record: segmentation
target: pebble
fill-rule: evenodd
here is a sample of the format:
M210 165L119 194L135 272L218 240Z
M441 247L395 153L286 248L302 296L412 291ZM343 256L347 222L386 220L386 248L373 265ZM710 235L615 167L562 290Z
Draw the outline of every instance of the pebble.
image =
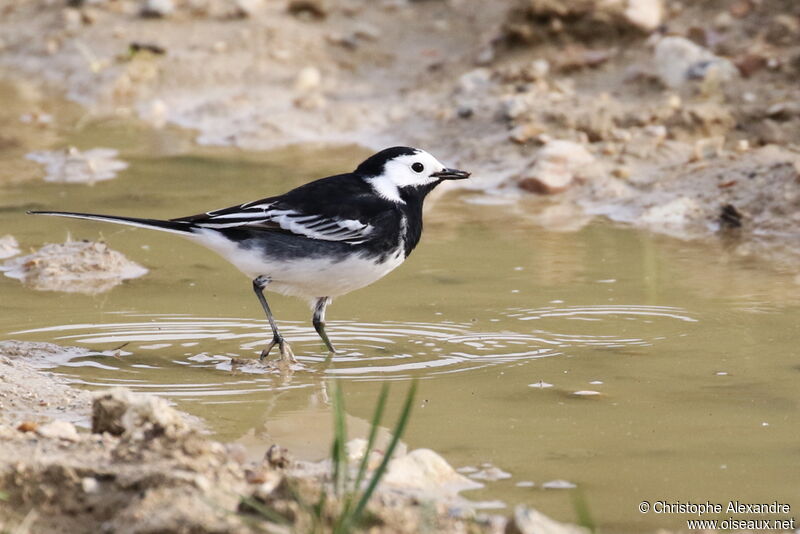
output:
M542 488L547 489L572 489L578 487L574 483L561 479L549 481L542 484Z
M664 37L656 44L654 58L656 72L660 79L667 87L676 88L680 87L692 80L702 80L714 77L719 81L727 81L738 77L739 71L731 61L717 56L710 51L685 38L676 36Z
M84 492L88 494L93 494L98 492L99 488L99 484L96 478L92 477L84 477L81 481L81 486Z
M569 188L582 168L594 162L594 157L581 145L572 141L560 140L551 140L540 150L535 159L533 165L522 174L519 181L520 188L538 194L554 194L562 192Z
M662 23L664 12L664 8L662 0L628 0L628 5L624 12L625 18L635 26L645 31L652 31L658 28Z
M309 66L302 69L297 75L295 79L294 86L295 90L305 92L314 90L320 87L322 78L320 71L315 67Z
M37 427L35 431L39 435L46 438L62 439L68 441L79 441L79 436L73 424L66 421L57 420Z
M158 18L166 17L174 12L175 8L173 0L145 0L142 4L140 13L141 17Z
M326 4L323 0L290 0L287 7L288 12L296 16L303 18L324 19L328 14L328 10Z
M500 469L500 468L494 466L490 466L483 469L474 473L468 475L470 478L490 481L494 481L511 478L511 474Z

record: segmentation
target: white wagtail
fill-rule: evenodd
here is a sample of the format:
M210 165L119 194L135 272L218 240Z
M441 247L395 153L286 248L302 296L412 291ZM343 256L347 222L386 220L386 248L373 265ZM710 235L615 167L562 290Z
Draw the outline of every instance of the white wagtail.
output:
M373 283L400 265L419 242L423 228L422 205L427 194L445 180L469 178L470 173L446 167L424 150L406 147L393 147L378 152L361 163L353 172L319 179L279 195L197 215L167 220L160 220L67 212L33 211L28 213L105 221L181 234L217 252L252 279L253 288L265 312L274 337L260 355L263 360L275 345L279 346L281 358L295 361L292 350L280 333L263 292L267 290L308 299L313 307L313 325L328 349L336 352L325 331L325 309L332 299Z

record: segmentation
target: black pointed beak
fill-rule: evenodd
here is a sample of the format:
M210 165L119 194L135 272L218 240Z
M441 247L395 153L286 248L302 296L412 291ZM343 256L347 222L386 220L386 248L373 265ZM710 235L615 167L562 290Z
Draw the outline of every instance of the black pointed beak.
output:
M470 172L449 168L446 168L441 171L437 172L431 174L432 177L438 178L444 180L455 180L464 179L468 178L471 174Z

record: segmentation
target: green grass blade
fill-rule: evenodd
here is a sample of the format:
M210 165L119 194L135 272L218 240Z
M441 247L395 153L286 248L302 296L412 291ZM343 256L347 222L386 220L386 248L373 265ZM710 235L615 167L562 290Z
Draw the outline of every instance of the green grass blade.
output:
M384 383L378 398L370 429L370 433L368 439L365 449L364 455L361 460L354 485L354 490L358 491L365 475L370 455L372 451L379 427L382 418L389 392L389 387L388 383Z
M374 492L380 480L384 475L390 460L404 432L410 416L417 389L417 382L415 379L411 385L407 394L405 402L396 426L394 430L392 439L385 453L383 460L373 474L368 486L362 495L355 509L349 519L350 524L358 523L370 498Z
M592 533L596 532L596 525L592 517L587 501L583 492L579 487L572 491L572 504L577 517L577 524L586 528Z
M345 490L348 467L346 447L347 439L347 435L345 419L345 409L342 391L338 381L334 381L333 386L334 439L332 447L333 477L335 494L341 498L344 494Z
M240 496L240 502L243 503L256 513L263 519L276 524L283 525L287 525L291 524L290 520L276 511L273 510L253 497L244 496Z

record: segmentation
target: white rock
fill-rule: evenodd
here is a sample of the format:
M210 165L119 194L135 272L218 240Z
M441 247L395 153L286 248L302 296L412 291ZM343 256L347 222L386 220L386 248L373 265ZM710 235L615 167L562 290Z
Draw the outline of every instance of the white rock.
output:
M685 226L694 218L701 213L701 209L695 200L687 197L681 197L662 204L653 206L644 211L638 218L638 221L646 225L657 226L663 228L680 228Z
M491 80L491 73L489 69L483 68L477 68L463 74L459 77L458 84L458 90L463 93L470 94L484 91L490 86Z
M261 8L263 4L263 0L235 0L235 4L239 12L247 16L251 16L257 12Z
M493 481L511 478L511 474L500 469L500 468L493 466L489 466L479 471L469 475L470 478L491 481Z
M515 508L514 514L505 531L506 534L589 534L589 530L578 526L558 522L533 509L520 505Z
M97 148L82 152L71 146L68 150L50 151L38 151L27 154L26 158L41 164L45 165L45 181L63 183L77 183L92 184L96 182L115 178L118 172L127 168L128 164L117 159L118 151L113 149Z
M575 178L583 168L594 162L595 158L581 145L572 141L560 140L551 140L539 151L533 164L521 177L520 186L531 191L544 194L552 194L566 190L573 182Z
M0 259L10 258L19 254L20 250L19 245L17 241L13 236L9 235L4 236L0 237Z
M142 4L141 12L144 16L157 17L164 17L174 12L175 7L172 0L145 0Z
M295 80L294 86L295 90L305 92L311 91L319 88L321 84L322 78L320 71L315 67L310 66L302 69L298 74Z
M84 492L88 494L96 493L99 489L99 485L98 480L93 477L84 477L81 481L81 485Z
M689 81L714 77L720 81L726 81L738 77L738 70L732 62L719 56L683 37L671 36L662 39L656 44L654 57L656 73L664 84L669 87L676 88L685 84Z
M572 489L576 487L574 483L561 479L549 481L542 484L542 488L547 489Z
M440 455L430 449L416 449L406 455L392 460L389 464L383 483L399 488L421 491L427 494L444 496L453 496L460 491L484 487L480 483L473 481L456 472Z
M509 95L501 100L501 111L504 118L511 120L518 118L527 112L531 107L531 102L526 94L516 94L514 95Z
M48 438L61 439L68 441L79 441L79 436L73 424L66 421L57 420L37 427L36 432L40 436Z
M654 30L662 23L663 17L663 5L661 0L628 0L628 5L624 12L625 18L630 22L643 30L648 31Z

